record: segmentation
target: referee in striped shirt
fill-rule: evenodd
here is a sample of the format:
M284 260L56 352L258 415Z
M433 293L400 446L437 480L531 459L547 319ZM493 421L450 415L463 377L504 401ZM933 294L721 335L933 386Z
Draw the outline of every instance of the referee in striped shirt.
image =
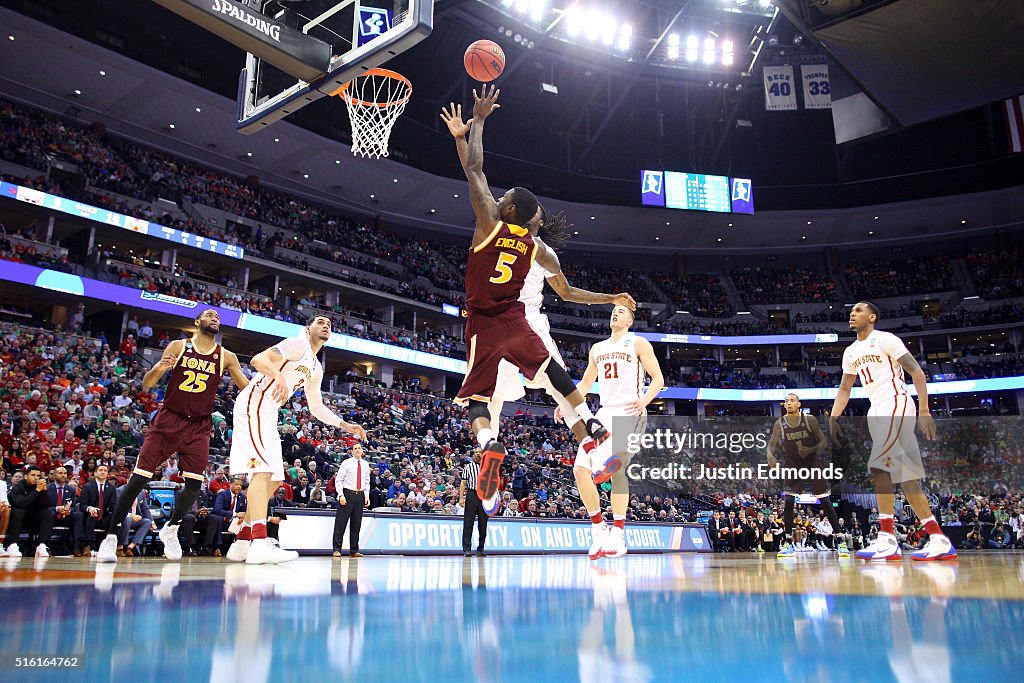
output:
M464 509L464 520L462 544L464 553L467 557L473 554L471 548L473 524L477 519L478 535L478 546L476 554L480 556L486 555L484 550L488 517L483 508L482 502L476 491L477 479L479 475L481 452L477 448L473 453L471 462L463 466L459 497L460 504Z

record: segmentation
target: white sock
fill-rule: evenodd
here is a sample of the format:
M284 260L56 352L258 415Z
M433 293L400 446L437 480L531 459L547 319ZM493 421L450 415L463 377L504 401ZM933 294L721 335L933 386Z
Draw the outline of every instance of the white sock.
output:
M477 433L476 437L479 444L482 449L494 438L492 430L489 428L483 428Z
M588 421L594 417L594 416L585 400L579 406L575 406L574 409L581 419Z

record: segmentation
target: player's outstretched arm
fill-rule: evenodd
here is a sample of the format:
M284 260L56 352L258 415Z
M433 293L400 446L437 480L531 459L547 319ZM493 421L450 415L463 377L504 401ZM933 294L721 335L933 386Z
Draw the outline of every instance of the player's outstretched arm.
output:
M155 386L166 373L172 369L183 351L184 340L175 340L168 345L160 359L144 376L142 380L142 387L148 390Z
M918 423L925 437L931 440L935 439L937 432L935 423L930 413L930 409L927 390L927 377L915 358L908 352L896 360L912 379L918 396Z
M461 104L450 103L447 108L443 107L440 115L455 140L460 163L465 173L468 157L468 142L467 135L470 129L472 122L472 118L467 122L463 121L462 107Z
M471 201L476 217L476 229L473 240L474 246L482 243L493 230L500 218L497 202L493 198L483 171L484 152L482 139L485 119L496 109L501 107L496 102L501 92L492 85L483 87L482 96L478 96L477 91L473 90L474 103L473 118L469 133L467 158L464 167L469 184Z
M233 381L240 390L245 388L248 384L249 380L242 371L236 354L221 347L225 357L225 368Z
M316 377L304 388L310 413L318 420L328 425L340 428L362 440L366 441L367 435L366 430L360 425L344 421L329 408L323 404L320 386L320 377Z
M839 444L842 434L842 429L838 421L848 404L852 389L856 381L857 375L855 374L844 373L832 408L830 414L829 423L830 433L834 444Z
M636 301L627 293L611 294L599 293L571 286L561 270L560 263L556 253L539 239L535 239L538 245L536 260L547 272L556 274L547 276L546 281L563 300L575 303L590 304L609 304L626 306L632 311L636 311Z

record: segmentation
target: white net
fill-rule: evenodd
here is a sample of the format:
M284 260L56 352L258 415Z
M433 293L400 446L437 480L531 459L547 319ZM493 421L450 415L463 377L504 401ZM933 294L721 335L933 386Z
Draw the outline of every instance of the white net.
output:
M412 89L409 80L397 73L383 69L372 69L365 74L357 76L337 93L345 101L351 124L353 154L373 158L389 155L388 144L393 125L404 109L411 95Z

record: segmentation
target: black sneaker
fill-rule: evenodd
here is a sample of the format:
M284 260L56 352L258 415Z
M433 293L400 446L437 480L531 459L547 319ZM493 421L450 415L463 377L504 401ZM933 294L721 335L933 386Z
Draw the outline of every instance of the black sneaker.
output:
M590 418L586 423L586 428L589 436L599 445L611 437L611 433L595 418Z
M478 496L483 500L494 498L500 484L500 468L507 452L504 446L496 440L491 440L483 450L476 489Z

